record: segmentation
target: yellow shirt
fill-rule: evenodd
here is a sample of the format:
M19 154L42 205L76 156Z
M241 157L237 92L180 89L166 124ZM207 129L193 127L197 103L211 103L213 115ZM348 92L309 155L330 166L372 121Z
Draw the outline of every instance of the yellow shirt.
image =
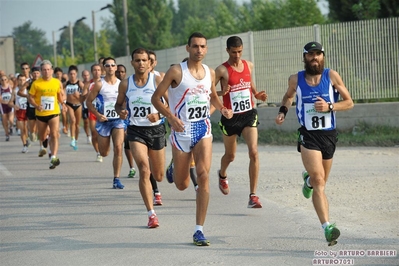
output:
M60 114L60 108L58 102L58 93L60 93L61 87L60 81L56 78L52 78L49 80L43 80L43 78L39 78L32 83L29 93L38 105L40 105L43 107L43 111L35 110L36 116L46 116Z

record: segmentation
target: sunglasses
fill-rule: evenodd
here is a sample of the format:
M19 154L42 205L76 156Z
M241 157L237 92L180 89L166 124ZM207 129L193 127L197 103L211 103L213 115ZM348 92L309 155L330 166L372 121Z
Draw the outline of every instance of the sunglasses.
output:
M114 67L117 65L115 64L105 64L104 67Z

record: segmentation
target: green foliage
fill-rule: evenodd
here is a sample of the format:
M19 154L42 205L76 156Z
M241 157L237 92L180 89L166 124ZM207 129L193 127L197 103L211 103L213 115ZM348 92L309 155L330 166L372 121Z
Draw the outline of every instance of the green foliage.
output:
M399 1L383 0L328 0L329 6L329 17L332 21L339 22L362 20L382 18L395 17L399 16Z
M45 37L45 32L42 30L36 28L32 28L32 21L27 21L20 26L13 29L12 35L14 39L14 48L15 58L16 72L18 72L20 63L27 62L31 65L33 64L36 57L39 53L43 58L51 58L52 54L52 46L50 45Z

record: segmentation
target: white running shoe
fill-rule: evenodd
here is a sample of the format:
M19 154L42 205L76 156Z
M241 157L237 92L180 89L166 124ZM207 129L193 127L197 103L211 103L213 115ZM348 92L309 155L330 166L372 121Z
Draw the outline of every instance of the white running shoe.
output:
M28 151L28 147L27 146L23 146L22 153L27 153Z
M99 162L103 162L103 160L102 156L98 154L97 157L96 161Z

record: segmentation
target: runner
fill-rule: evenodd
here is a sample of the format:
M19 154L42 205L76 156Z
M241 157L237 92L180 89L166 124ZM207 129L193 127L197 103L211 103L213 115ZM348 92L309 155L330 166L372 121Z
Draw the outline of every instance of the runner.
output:
M83 127L86 134L86 142L87 144L91 144L92 142L91 138L89 122L88 115L88 109L86 103L80 97L80 100L82 104L82 111ZM82 91L84 87L89 86L92 82L92 80L90 78L90 72L87 70L83 70L81 76L82 74L82 82L83 84Z
M47 136L47 127L49 127L51 140L49 144L52 155L50 159L50 164L49 168L53 169L61 163L57 156L59 140L59 122L60 109L58 103L63 104L66 102L63 95L61 82L57 79L52 77L53 73L52 63L48 60L43 60L40 66L42 77L33 82L29 91L28 101L35 109L39 133L39 138L43 143ZM40 149L43 149L42 145Z
M148 212L148 228L155 228L159 226L159 222L153 207L152 191L151 187L150 176L152 175L156 181L162 182L165 162L165 149L166 143L165 132L165 121L151 103L151 98L157 86L161 81L161 77L156 76L150 72L150 64L148 51L143 48L137 48L132 53L132 59L131 63L134 69L135 74L122 81L119 87L119 92L116 104L115 109L122 119L129 118L129 125L127 129L127 136L134 159L137 163L140 177L139 182L140 192ZM124 106L126 101L126 110Z
M0 101L1 105L0 106L0 110L2 117L2 123L6 136L5 140L8 141L10 140L10 135L12 135L12 128L13 124L14 116L13 108L9 106L9 104L12 94L12 88L9 82L7 75L4 75L0 76L0 97L1 95Z
M66 103L68 110L68 115L70 123L71 141L70 145L74 150L78 150L78 140L80 128L80 119L82 116L82 106L80 101L80 97L84 84L80 81L79 81L77 77L78 69L75 65L71 65L68 70L68 74L69 80L65 83L64 88L67 98Z
M115 105L118 94L118 88L120 81L115 75L116 67L116 62L114 58L109 57L102 60L106 71L106 74L104 78L96 82L93 88L88 95L86 101L89 111L96 115L97 120L96 127L98 134L98 141L100 154L104 157L109 155L111 138L112 137L114 157L113 160L113 171L114 175L113 184L113 189L123 189L124 185L120 181L120 172L123 160L122 154L124 134L126 124L115 111ZM92 101L96 100L96 106L95 108Z
M28 139L27 118L27 98L25 97L18 96L17 92L21 89L25 90L24 94L25 92L26 94L26 87L24 87L25 81L26 83L26 78L24 75L20 74L17 78L17 86L14 90L10 100L9 105L10 107L15 109L16 111L15 112L17 120L17 125L21 132L20 131L20 136L22 143L23 146L22 153L26 153L28 152L28 148L30 144Z
M188 61L170 67L165 76L152 97L152 102L155 108L168 119L171 129L170 139L172 146L172 152L174 160L174 173L173 177L176 187L180 190L184 190L189 186L190 182L189 170L192 154L196 165L198 188L196 195L196 225L194 230L193 241L195 245L202 246L209 246L210 244L203 234L203 226L205 221L209 200L209 172L211 164L212 152L212 138L210 116L210 102L228 118L232 117L232 110L229 110L223 106L217 95L214 84L215 75L213 70L201 63L207 52L207 40L203 34L196 32L191 35L186 46L186 50L189 54ZM160 99L168 91L169 104L170 108L165 106Z

